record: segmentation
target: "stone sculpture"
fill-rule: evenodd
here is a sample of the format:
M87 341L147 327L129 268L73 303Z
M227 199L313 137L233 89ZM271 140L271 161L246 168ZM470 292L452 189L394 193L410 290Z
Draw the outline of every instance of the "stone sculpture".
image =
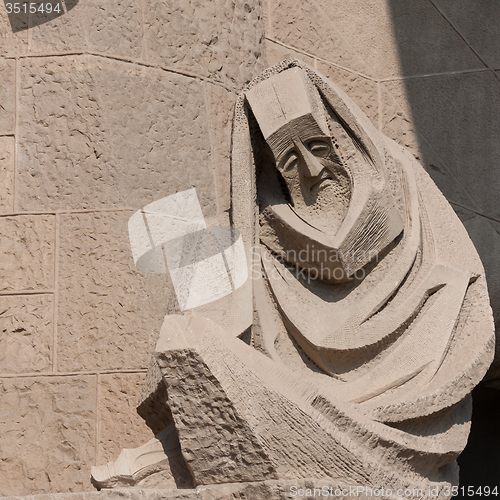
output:
M471 415L471 390L483 377L493 357L494 331L483 268L475 250L458 218L418 162L405 150L376 130L363 113L336 85L300 61L288 60L270 68L249 84L237 100L233 124L231 224L241 231L249 262L250 282L225 310L221 305L165 318L138 409L157 436L143 449L124 451L117 462L93 469L94 483L101 487L128 484L174 487L267 481L329 480L332 484L391 489L417 488L423 496L447 497L446 486L458 484L457 457L466 445Z

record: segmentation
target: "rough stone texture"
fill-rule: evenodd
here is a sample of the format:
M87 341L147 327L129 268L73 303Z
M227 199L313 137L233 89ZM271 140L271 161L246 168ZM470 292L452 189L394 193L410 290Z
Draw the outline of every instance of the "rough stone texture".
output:
M0 238L2 250L2 258L0 262L0 291L6 291L52 289L54 277L54 236L55 225L54 216L27 216L0 217Z
M204 85L196 80L148 68L91 57L46 58L29 60L22 68L19 179L19 204L23 209L36 210L51 208L90 208L117 206L139 208L158 198L196 186L201 203L208 213L215 210L215 197L212 172L205 167L210 163L210 148L207 116L204 98Z
M279 477L266 448L262 444L269 436L262 437L253 430L237 405L238 401L227 395L227 387L223 386L197 352L192 352L183 346L178 350L159 353L158 361L163 371L169 395L169 404L173 413L175 425L181 442L183 455L197 484L209 484L227 482L249 481ZM272 419L267 425L272 425Z
M319 60L317 64L317 69L328 78L335 82L361 109L368 117L377 128L379 119L377 82L359 75L353 72L344 70L332 64L329 64Z
M86 17L88 24L88 30L89 50L138 58L142 56L143 48L143 10L149 7L140 0L114 0L104 3L93 0L89 2L81 2L86 11ZM79 5L69 14L78 16Z
M95 426L96 376L80 376L75 377L31 378L4 379L0 380L0 425L2 430L0 434L0 451L2 467L0 469L0 496L23 495L56 491L81 491L90 489L88 481L91 466L94 460Z
M142 53L142 37L143 33L142 18L142 3L138 0L112 0L103 4L95 1L85 2L80 0L74 8L50 21L32 28L32 36L31 51L35 53L74 50L87 50L135 58L140 58Z
M411 151L414 156L421 159L420 144L418 135L412 120L411 110L408 102L406 98L405 87L398 82L380 83L381 89L381 131L404 147ZM399 97L396 101L395 95ZM396 94L395 90L399 91Z
M264 35L262 27L260 4L238 0L234 2L219 0L212 2L175 0L167 3L160 0L149 2L144 13L145 27L145 56L147 60L158 62L177 69L191 72L233 84L240 85L248 81L264 68L262 54L259 47Z
M0 212L8 212L12 213L13 209L14 181L14 174L15 162L14 151L15 153L14 137L10 136L5 137L0 137Z
M3 500L17 500L21 498L28 500L158 500L162 499L191 500L288 500L299 498L306 500L313 500L318 498L327 498L339 500L347 500L353 497L363 500L377 498L388 500L395 497L382 495L383 487L372 489L371 493L362 485L347 485L324 479L303 479L299 480L271 480L256 482L230 483L212 486L200 486L195 489L174 490L170 489L148 489L151 487L104 490L97 492L51 494L26 497L11 496ZM418 491L409 490L406 497L419 495ZM404 495L404 490L400 492Z
M440 72L482 68L483 64L428 0L408 4L396 1L374 0L359 0L349 3L349 7L339 0L313 2L309 0L303 4L301 9L296 9L295 4L286 0L274 1L272 14L273 24L272 33L275 38L327 60L378 78L383 78ZM412 57L417 51L420 57Z
M52 366L53 324L53 296L48 295L39 295L0 296L0 373L47 372L51 370Z
M423 168L409 152L381 134L340 88L300 61L290 60L270 68L239 95L234 115L231 155L232 219L248 242L255 228L263 268L253 269L253 324L234 334L204 316L166 315L154 353L166 389L167 405L171 412L183 456L196 484L214 484L272 479L331 478L374 488L382 484L389 488L422 488L426 492L416 497L447 497L441 487L458 485L457 458L467 443L471 410L470 393L487 372L494 355L494 327L482 265L464 227ZM124 450L116 461L92 470L93 481L112 487L125 476L133 478L143 470L140 459L150 448L150 444L128 452ZM162 401L153 395L164 395L154 363L140 399ZM333 275L323 271L332 261L310 256L311 248L322 249L325 256L336 256ZM168 456L157 441L152 441L158 469ZM316 269L315 277L293 273L293 265L306 270ZM246 344L236 337L249 330L250 338ZM334 217L345 212L338 226ZM434 496L429 491L436 487L442 490ZM265 156L266 144L273 157ZM328 203L335 203L333 214Z
M207 2L154 3L126 1L65 1L76 6L67 13L40 26L13 33L3 4L0 9L0 56L24 56L29 48L34 55L64 51L96 51L112 56L142 59L238 86L262 68L262 27L267 26L266 35L311 53L311 57L267 41L267 54L270 65L292 55L331 75L371 115L371 86L347 74L335 69L331 74L325 60L377 78L480 69L484 67L459 36L463 36L486 63L498 69L498 4L493 0L433 0L458 31L458 36L428 0L409 2L377 0L294 2L274 0L264 1L259 15L258 7ZM29 83L20 96L20 208L24 210L73 209L125 206L136 209L148 202L194 184L198 191L207 186L202 204L209 215L227 206L226 109L230 105L223 89L164 72L101 58L71 56L34 61L22 59L21 87ZM418 80L406 79L401 85L382 82L383 128L389 136L412 149L450 201L472 236L486 267L490 293L498 322L500 310L496 253L499 224L470 210L497 218L497 101L494 80L479 72L474 75L456 75L448 80L430 75ZM91 235L93 215L62 215L68 230L63 236L66 247L73 238L72 252L63 249L63 272L59 300L62 307L62 369L93 369L98 366L141 365L128 350L129 340L138 358L146 355L149 336L155 336L152 317L164 314L152 299L165 282L162 277L143 276L127 280L113 280L117 262L131 260L127 241L113 257L91 245L91 236L110 244L112 231L106 224ZM53 287L53 215L0 220L0 247L8 249L0 261L0 277L9 290ZM48 362L44 308L51 309L49 296L43 296L47 304L34 305L38 296L7 298L20 313L12 315L41 335L27 337L20 332L10 334L12 345L39 351L38 359ZM0 137L0 212L12 213L13 157L4 153L13 150L13 137ZM99 293L110 290L130 298L128 312L141 308L135 336L130 332L122 339L116 326L117 305L111 296L105 308L99 305ZM0 92L13 96L12 60L0 60ZM24 494L29 468L13 467L11 494ZM13 101L0 101L0 124L5 116L11 134ZM183 138L179 131L187 130L198 112L202 114L193 136ZM43 457L61 457L53 441L45 445ZM36 491L68 491L66 482L53 483ZM39 431L39 422L25 424L27 437ZM268 490L251 490L256 498L272 498ZM165 172L165 163L176 159L172 175ZM96 252L104 266L92 272ZM136 170L130 166L139 157L145 169ZM58 469L72 468L75 462L70 457ZM127 216L118 224L121 238ZM455 142L451 148L443 138L451 136ZM12 385L13 396L25 390ZM86 476L81 489L91 488ZM147 307L136 299L146 296ZM18 453L32 453L28 445ZM74 352L71 339L79 337ZM148 85L154 73L157 84ZM400 110L391 116L391 105ZM116 363L104 354L107 348ZM90 318L96 314L97 328ZM74 332L70 338L65 324ZM201 150L188 144L191 139ZM146 124L139 123L147 113Z
M214 184L217 200L217 213L219 214L229 209L230 205L230 156L232 120L234 105L236 99L236 95L219 86L207 84L207 100L210 122L211 162L214 174Z
M25 20L13 18L14 27L12 26L4 4L0 10L0 55L5 56L15 56L25 54L28 49L28 31L25 29L13 32L13 28L17 30L18 29L26 26Z
M364 60L363 56L355 52L350 41L345 38L339 29L337 21L338 9L336 13L333 1L331 10L327 9L320 3L308 0L301 4L301 8L297 10L297 5L287 0L271 1L271 15L272 25L271 32L273 37L282 42L305 51L327 61L335 62L344 67L367 73L368 67Z
M114 0L104 5L96 1L86 2L81 1L66 14L33 28L31 50L35 53L44 53L58 51L86 50L137 59L144 59L185 71L239 85L247 81L263 68L263 57L259 46L263 37L260 4L252 5L241 0L235 3L227 3L221 0L214 2L202 2L195 0L189 2L177 1L169 4L159 1L145 3L138 0Z
M167 275L144 274L135 269L130 249L127 224L132 212L121 212L78 214L61 216L59 278L58 353L58 368L65 371L116 369L137 369L146 367L164 315L178 306Z
M30 53L48 53L84 50L88 48L88 17L87 8L88 2L79 1L74 9L67 14L61 15L53 19L46 23L30 28L31 43L30 44Z
M0 467L0 495L91 489L90 466L99 454L106 458L123 445L118 436L131 435L129 446L138 445L150 432L131 409L136 402L140 373L103 374L107 371L145 368L165 313L178 311L169 276L145 275L134 269L126 223L132 213L150 202L185 189L196 188L205 217L216 216L229 207L229 160L231 120L234 95L226 89L237 89L264 67L261 7L244 2L146 2L138 0L112 0L108 2L65 0L67 12L58 16L38 14L29 16L29 29L14 33L3 4L0 10L0 213L35 212L0 218L0 292L54 290L54 294L0 296L0 374L40 372L25 388L17 379L9 379L6 393L13 410L2 400L1 455L9 460ZM53 414L39 416L34 402L33 416L15 417L16 398L39 398L41 411L52 406L40 400L52 391L58 395ZM92 414L73 426L72 406L79 405L78 384L88 384ZM55 433L60 423L71 436L62 444ZM70 371L82 372L80 377L59 379L57 374ZM98 371L100 409L94 408L98 397L93 370ZM15 103L15 64L18 68L19 96ZM13 28L22 28L27 16L16 17ZM43 443L33 448L32 438L43 434ZM87 420L93 436L84 436ZM15 131L14 114L16 106L19 123ZM73 454L64 452L64 446L74 446ZM38 213L63 210L59 215ZM119 408L122 421L112 415ZM100 441L93 431L101 427ZM14 183L14 164L19 174Z
M308 56L307 54L282 45L270 39L266 38L265 44L266 50L266 59L269 65L274 65L284 60L292 58L301 60L315 68L316 62L315 58Z
M132 448L137 447L146 442L153 437L151 430L141 424L142 420L137 413L136 406L144 378L144 373L131 373L127 374L115 374L101 375L99 379L99 436L98 463L106 462L115 458L123 448Z
M15 60L0 60L0 80L2 84L0 87L0 134L10 133L14 132L15 93Z

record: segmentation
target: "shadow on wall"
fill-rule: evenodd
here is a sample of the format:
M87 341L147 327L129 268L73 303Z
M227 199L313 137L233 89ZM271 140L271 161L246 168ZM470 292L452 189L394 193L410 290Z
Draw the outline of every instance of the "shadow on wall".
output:
M500 326L500 266L497 259L500 249L500 123L500 98L500 3L496 0L427 0L423 2L406 2L399 0L388 0L392 16L404 87L420 149L421 157L428 171L462 220L479 253L485 268L497 332ZM471 435L466 449L459 459L461 470L461 486L500 486L500 436L498 430L498 417L500 409L500 391L479 386L473 393L474 409ZM490 377L498 380L491 385L500 388L500 352L497 344L496 366L490 372Z
M15 2L14 0L4 0L5 9L8 16L11 28L14 33L43 24L63 15L76 6L79 0L52 0Z

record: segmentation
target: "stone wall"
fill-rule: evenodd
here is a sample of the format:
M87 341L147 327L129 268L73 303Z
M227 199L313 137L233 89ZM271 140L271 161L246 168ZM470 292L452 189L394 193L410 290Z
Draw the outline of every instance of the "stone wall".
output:
M218 215L229 207L229 152L232 106L237 90L267 65L291 56L304 60L341 85L385 134L409 148L422 162L464 222L484 262L497 321L500 317L500 273L494 256L500 245L500 210L496 199L499 188L500 125L497 118L500 59L500 8L496 0L421 0L413 3L400 0L303 0L263 0L262 9L257 1L198 0L146 1L133 0L81 1L63 15L47 23L14 33L4 10L0 8L0 276L0 496L90 490L90 466L115 458L121 448L140 445L152 435L134 411L150 352L164 315L178 307L167 275L144 275L134 269L127 233L129 215L151 201L196 186L206 217Z
M131 214L149 202L195 186L206 217L228 210L230 122L237 89L263 69L263 26L259 3L187 0L145 2L138 0L96 2L82 0L63 15L38 27L31 18L30 29L13 32L3 4L0 9L0 347L0 496L92 490L89 467L116 458L121 448L138 446L153 436L134 410L150 355L164 315L178 307L167 276L140 273L134 268L126 224Z

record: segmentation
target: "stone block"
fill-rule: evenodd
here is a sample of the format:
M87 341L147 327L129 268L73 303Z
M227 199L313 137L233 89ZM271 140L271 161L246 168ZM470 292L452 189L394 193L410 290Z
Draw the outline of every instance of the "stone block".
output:
M277 39L334 63L379 78L424 74L447 71L454 71L485 67L472 51L429 1L419 2L405 2L378 0L356 0L347 4L339 0L320 0L316 3L309 1L301 5L301 9L296 9L296 4L287 0L274 1L272 35Z
M361 109L368 117L377 128L378 126L379 117L378 104L378 95L377 82L349 71L347 71L334 65L326 63L322 61L318 61L317 65L317 69L341 88Z
M215 213L215 194L212 169L210 165L210 144L203 82L158 70L91 56L64 58L42 58L28 61L22 69L19 136L20 147L19 170L19 206L26 210L120 207L140 208L150 202L176 192L195 187L205 214Z
M5 5L4 4L0 10L0 55L5 56L13 56L22 55L26 53L28 49L28 34L27 25L24 19L13 16L9 17L6 11Z
M51 377L5 378L0 381L0 454L2 466L0 470L0 496L82 491L89 490L90 467L95 459L96 376L82 376L80 377Z
M143 35L141 2L137 0L113 0L105 3L93 1L87 2L79 1L71 10L49 21L32 28L32 42L30 48L34 53L61 51L87 50L135 58L140 58L142 53L142 35Z
M0 212L8 212L12 213L14 209L13 205L14 191L14 171L15 163L14 158L15 150L14 137L10 136L0 137Z
M381 82L381 129L383 133L403 146L413 153L417 158L421 158L421 147L420 140L413 121L411 105L408 98L404 81L398 81L394 82Z
M364 45L374 40L373 55L373 63L380 68L377 74L381 77L422 75L472 69L484 68L483 64L461 37L429 0L421 2L405 2L377 0L370 2L374 7L373 12L365 12L358 20L358 28L371 19L370 32L363 30L366 34L352 41L362 50ZM390 31L386 37L378 37L380 14L387 19L384 23L390 25ZM379 13L375 18L370 16ZM397 51L390 50L393 46ZM362 2L358 1L360 7Z
M37 24L30 28L31 41L30 46L30 53L49 53L71 51L81 51L88 48L87 37L87 26L89 13L87 7L87 2L79 1L75 7L66 13L55 17L53 15L49 21L44 23L42 18L35 19Z
M222 87L215 85L207 84L207 103L209 112L210 126L211 154L211 159L214 176L214 181L217 198L217 213L222 213L230 208L230 164L231 130L232 126L233 110L236 99L236 94L229 91Z
M313 67L315 66L315 59L305 54L279 44L267 38L265 43L266 49L266 59L269 65L274 65L284 60L291 58L298 59L308 64Z
M460 181L456 174L442 157L438 155L424 135L427 131L423 130L417 131L413 118L411 103L408 97L404 81L381 83L381 89L382 129L385 134L412 152L415 157L424 167L443 194L451 202L475 209L479 208L467 189Z
M177 303L168 275L145 274L136 270L131 252L127 224L132 212L114 212L61 215L60 244L58 325L58 369L71 372L91 370L134 369L146 368L164 316L169 311L177 310Z
M0 262L0 291L15 291L45 289L52 289L54 278L54 237L55 225L54 216L44 215L24 215L26 216L4 217L0 218L0 239L2 251L2 258Z
M112 0L104 3L93 0L89 2L79 2L85 5L89 45L89 49L107 54L114 54L137 58L141 58L143 45L143 16L142 9L148 9L147 5L139 0ZM77 10L79 5L70 13L73 14Z
M49 372L52 367L53 321L53 295L20 295L18 296L0 296L0 373L4 374L44 372Z
M478 3L471 0L462 1L444 0L434 0L434 2L455 28L470 44L490 67L500 67L500 4L494 0Z
M15 60L0 60L0 80L2 84L0 87L0 134L10 133L14 133L15 121Z
M134 448L143 445L153 437L153 433L146 425L137 412L136 407L146 373L119 373L99 376L99 439L98 462L103 463L116 459L122 448Z
M357 54L351 44L344 37L337 22L340 11L352 9L350 4L333 5L338 2L329 2L333 6L324 5L320 2L315 2L308 0L302 3L300 9L291 0L274 0L271 4L272 36L277 40L302 50L309 54L351 69L363 72L369 71L364 59L364 50ZM360 35L355 30L349 29L353 34Z
M497 118L500 111L500 104L497 99L498 89L498 81L492 71L466 74L437 76L430 78L417 78L405 80L406 99L410 103L413 123L416 130L422 135L467 192L480 212L494 218L500 218L500 210L497 200L500 195L500 171L493 166L500 164L500 126Z
M144 13L145 23L145 55L147 60L158 62L177 69L235 84L239 86L258 74L264 67L261 46L264 34L260 4L254 4L239 0L229 3L219 0L212 2L175 0L167 3L156 0L150 3Z

